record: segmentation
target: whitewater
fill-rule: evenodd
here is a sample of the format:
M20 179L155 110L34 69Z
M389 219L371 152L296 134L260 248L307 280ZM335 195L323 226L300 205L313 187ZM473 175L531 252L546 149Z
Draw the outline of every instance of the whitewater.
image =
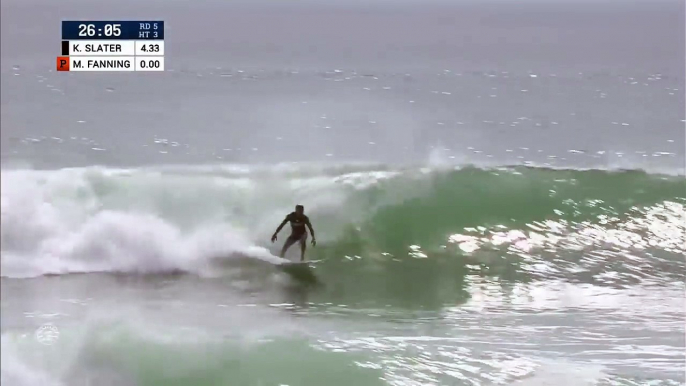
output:
M238 165L220 165L213 167L172 167L119 170L99 167L56 170L3 170L2 213L3 276L16 278L65 273L106 272L159 273L179 271L203 274L213 258L228 258L239 255L276 262L265 244L275 227L292 208L294 201L308 203L308 210L325 217L329 224L321 224L323 241L334 239L344 227L364 219L365 204L352 202L357 191L397 174L392 172L357 171L334 176L327 175L325 169L303 173L287 166L264 169Z

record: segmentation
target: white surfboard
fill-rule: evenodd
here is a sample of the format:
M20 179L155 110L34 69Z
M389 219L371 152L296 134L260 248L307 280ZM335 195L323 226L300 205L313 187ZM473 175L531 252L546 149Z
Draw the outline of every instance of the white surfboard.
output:
M281 263L279 264L282 265L307 265L316 263L326 260L324 259L320 259L318 260L314 260L296 261L292 261L288 260Z
M284 262L278 265L279 269L286 273L294 279L302 283L308 284L318 284L319 281L315 274L315 270L314 268L314 264L323 260L311 260L309 261L305 261L291 262L293 261Z

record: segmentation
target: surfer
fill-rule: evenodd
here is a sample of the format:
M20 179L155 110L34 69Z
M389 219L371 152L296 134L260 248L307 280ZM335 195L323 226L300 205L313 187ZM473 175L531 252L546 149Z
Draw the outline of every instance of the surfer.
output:
M316 247L315 233L308 217L304 213L304 207L301 205L296 205L295 211L287 215L286 217L278 227L270 240L274 243L277 239L277 235L287 222L290 222L292 233L285 242L279 256L283 258L288 248L292 246L294 243L299 242L301 247L301 261L304 261L306 247L307 235L306 225L312 235L312 245Z

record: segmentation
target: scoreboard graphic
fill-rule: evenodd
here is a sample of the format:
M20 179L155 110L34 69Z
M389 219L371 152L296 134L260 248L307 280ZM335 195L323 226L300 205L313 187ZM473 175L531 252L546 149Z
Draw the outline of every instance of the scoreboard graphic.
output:
M164 71L164 21L62 21L62 32L61 55L57 57L56 63L57 71Z

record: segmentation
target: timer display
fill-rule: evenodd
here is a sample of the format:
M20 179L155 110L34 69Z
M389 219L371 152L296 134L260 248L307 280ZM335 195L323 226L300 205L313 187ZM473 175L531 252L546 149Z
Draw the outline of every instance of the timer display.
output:
M164 21L62 21L62 40L86 40L99 39L134 40L164 40Z

